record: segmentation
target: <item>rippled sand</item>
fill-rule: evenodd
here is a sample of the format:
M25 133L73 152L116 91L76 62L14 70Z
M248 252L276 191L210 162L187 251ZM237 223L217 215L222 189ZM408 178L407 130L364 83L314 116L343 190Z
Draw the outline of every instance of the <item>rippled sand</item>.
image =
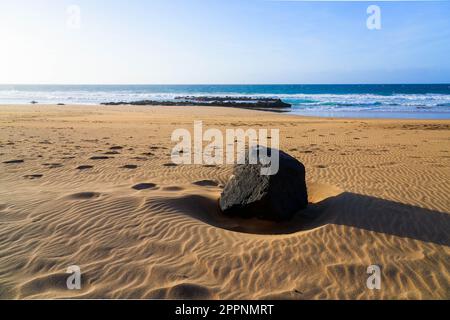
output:
M186 107L0 106L0 298L12 299L33 298L208 298L258 299L269 298L304 299L409 299L450 298L450 121L331 119L306 118L238 109ZM232 170L230 166L170 165L171 133L175 128L192 129L194 120L203 120L206 128L280 128L281 149L305 163L311 204L307 212L315 218L297 218L288 223L278 224L249 220L240 221L223 217L217 207L218 197ZM71 265L79 265L82 272L82 290L72 291L66 289L66 268ZM382 267L381 291L366 288L367 267L373 263Z

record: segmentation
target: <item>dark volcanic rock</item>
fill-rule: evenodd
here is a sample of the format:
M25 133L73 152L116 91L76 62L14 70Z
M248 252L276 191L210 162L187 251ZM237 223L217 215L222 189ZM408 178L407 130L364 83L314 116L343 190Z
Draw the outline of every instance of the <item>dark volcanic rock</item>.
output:
M101 103L104 105L128 105L151 106L209 106L230 107L269 111L284 112L289 112L292 105L284 102L281 99L271 98L235 97L206 97L208 96L192 97L188 96L186 97L177 97L173 100L164 101L146 100L126 102L125 101L115 102L111 102Z
M294 158L279 150L279 171L274 175L261 175L261 164L249 164L247 155L245 164L235 166L234 174L227 183L223 191L219 202L221 209L225 214L245 218L255 217L266 220L278 221L287 220L293 217L294 214L300 210L306 208L308 201L307 189L305 181L305 169L304 165ZM270 155L272 150L268 149Z

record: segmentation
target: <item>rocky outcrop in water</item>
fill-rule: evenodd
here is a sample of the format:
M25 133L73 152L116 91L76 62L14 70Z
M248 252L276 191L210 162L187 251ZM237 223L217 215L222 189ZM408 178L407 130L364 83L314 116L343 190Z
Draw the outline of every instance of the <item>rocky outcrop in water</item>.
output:
M102 103L102 105L127 105L150 106L208 106L231 107L270 111L285 112L290 111L291 105L282 101L281 99L245 97L213 97L203 96L201 97L187 96L185 97L177 97L173 100L166 101L146 100L127 102L122 101L118 102L110 102Z

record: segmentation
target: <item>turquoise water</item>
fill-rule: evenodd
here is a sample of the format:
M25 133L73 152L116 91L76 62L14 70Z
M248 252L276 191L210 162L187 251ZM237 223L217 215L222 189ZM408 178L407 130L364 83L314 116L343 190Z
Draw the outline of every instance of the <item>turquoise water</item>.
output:
M439 119L450 119L450 84L380 84L376 85L0 85L0 104L27 104L34 100L40 103L91 104L116 101L157 100L172 100L177 96L190 95L227 96L277 97L293 105L291 113L302 115L340 117L400 118Z

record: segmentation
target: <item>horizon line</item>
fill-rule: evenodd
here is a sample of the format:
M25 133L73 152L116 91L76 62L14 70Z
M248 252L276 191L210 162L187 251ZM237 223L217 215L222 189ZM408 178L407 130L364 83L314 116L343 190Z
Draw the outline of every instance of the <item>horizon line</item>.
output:
M12 84L0 83L0 86L268 86L272 85L276 86L299 85L450 85L450 81L448 82L403 82L405 83L397 82L386 82L364 83L58 83L14 83ZM303 0L288 0L291 1L305 1ZM325 0L318 0L323 1Z

